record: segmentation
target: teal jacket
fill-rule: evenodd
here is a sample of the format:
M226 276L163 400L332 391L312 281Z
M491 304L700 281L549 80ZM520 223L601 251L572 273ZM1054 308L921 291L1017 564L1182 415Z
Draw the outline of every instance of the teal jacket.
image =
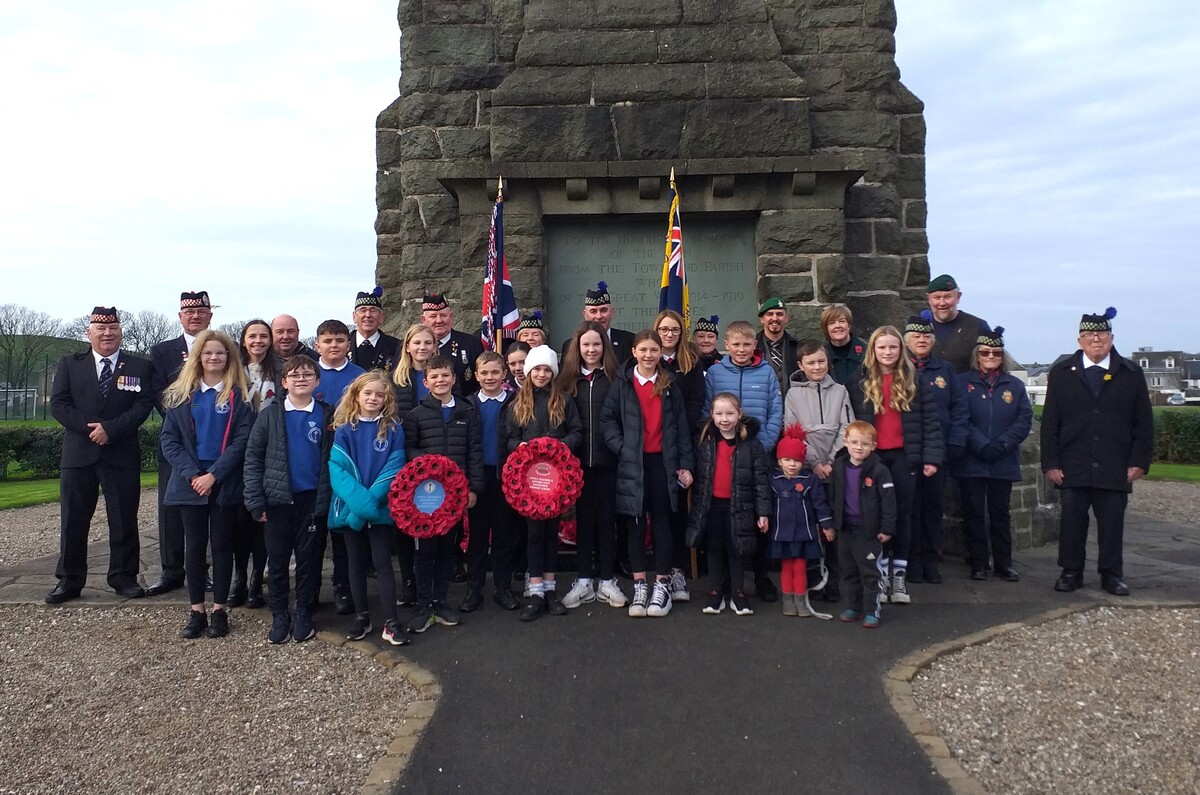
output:
M337 530L348 528L357 531L363 530L367 524L380 525L394 524L388 509L388 493L394 477L406 461L402 430L398 423L390 433L394 435L386 463L370 484L363 483L359 469L352 456L351 434L349 425L341 426L336 430L329 461L330 482L332 493L329 511L328 527Z

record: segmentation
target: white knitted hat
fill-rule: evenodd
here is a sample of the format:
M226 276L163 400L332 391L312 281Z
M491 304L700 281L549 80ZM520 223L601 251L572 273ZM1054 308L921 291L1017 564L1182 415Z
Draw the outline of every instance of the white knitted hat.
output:
M527 374L531 372L533 368L542 365L548 366L555 377L559 374L558 355L549 345L540 345L532 348L527 355L524 365L524 372Z

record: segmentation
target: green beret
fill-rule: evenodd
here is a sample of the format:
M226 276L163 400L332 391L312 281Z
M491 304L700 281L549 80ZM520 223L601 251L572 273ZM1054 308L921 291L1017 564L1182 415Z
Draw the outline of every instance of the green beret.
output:
M927 293L955 290L959 289L955 280L950 274L942 274L931 280L927 288Z
M768 311L775 309L786 310L786 306L783 300L777 297L773 297L765 300L760 306L758 312L758 316L761 317Z

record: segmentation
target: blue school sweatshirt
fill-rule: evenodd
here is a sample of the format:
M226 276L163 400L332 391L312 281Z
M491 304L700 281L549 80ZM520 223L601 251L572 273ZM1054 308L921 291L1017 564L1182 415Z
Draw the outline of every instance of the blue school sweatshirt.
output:
M285 401L285 421L287 432L287 446L290 490L293 494L305 491L314 491L318 488L322 454L323 435L326 431L322 424L323 413L315 401L310 404L312 411L289 408L290 401Z
M483 449L483 462L485 466L498 467L498 457L500 444L499 433L499 418L509 393L502 393L498 399L484 399L480 392L473 397L481 422L481 430Z
M399 422L394 422L382 440L378 438L379 421L359 417L356 428L348 424L340 427L335 431L334 444L346 450L358 470L360 483L366 486L372 485L383 470L386 463L396 450L404 451L404 439L402 427Z
M223 442L229 426L231 408L228 402L223 406L217 407L216 402L220 387L205 387L202 383L200 388L193 392L190 405L196 440L196 454L199 464L207 470L220 456L223 450Z
M318 362L320 378L319 384L314 392L313 397L334 407L339 403L346 389L360 375L366 370L351 362L347 362L343 368L337 370L326 367L322 362Z

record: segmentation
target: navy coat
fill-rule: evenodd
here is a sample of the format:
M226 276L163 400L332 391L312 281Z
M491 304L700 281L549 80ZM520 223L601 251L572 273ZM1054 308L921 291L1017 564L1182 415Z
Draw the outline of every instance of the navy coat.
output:
M164 505L206 505L209 498L199 495L191 486L191 479L206 472L212 474L220 488L217 501L222 505L237 505L243 502L243 470L246 445L256 417L253 407L235 390L231 395L232 411L227 412L226 425L221 454L208 470L202 468L196 454L196 432L190 404L186 403L166 410L160 440L162 454L171 466L171 474L164 497Z
M992 387L979 371L969 371L960 375L954 390L965 407L965 420L956 421L951 433L949 446L965 448L962 456L952 464L952 474L959 478L987 478L1017 482L1022 481L1019 446L1029 434L1032 426L1033 412L1025 387L1020 380L1010 374L1002 374Z

